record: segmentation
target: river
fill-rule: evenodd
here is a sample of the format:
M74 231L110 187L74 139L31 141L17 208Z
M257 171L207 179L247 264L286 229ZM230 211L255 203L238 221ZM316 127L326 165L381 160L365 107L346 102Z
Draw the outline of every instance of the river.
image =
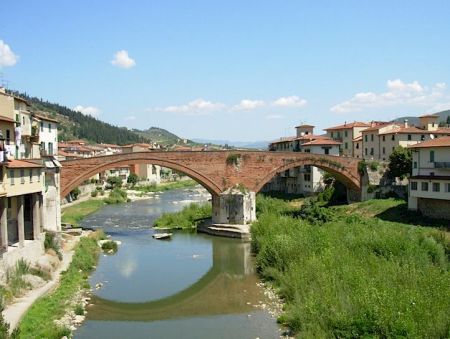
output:
M91 303L88 307L86 321L74 334L75 338L197 338L278 338L281 334L275 320L267 311L254 306L266 302L262 289L257 286L258 278L255 273L253 261L250 251L250 244L236 240L180 231L175 232L171 240L155 240L150 236L155 232L151 227L154 219L164 212L174 212L193 201L205 201L209 197L202 189L184 189L155 194L151 199L136 201L121 205L110 205L83 219L82 226L104 229L114 239L122 242L116 255L101 255L96 271L90 277L90 284L94 289ZM95 289L96 283L103 283L103 288Z

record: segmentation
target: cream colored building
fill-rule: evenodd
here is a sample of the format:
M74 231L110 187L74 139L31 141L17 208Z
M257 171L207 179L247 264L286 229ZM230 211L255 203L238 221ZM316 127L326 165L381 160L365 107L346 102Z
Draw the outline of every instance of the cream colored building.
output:
M340 151L340 155L344 156L355 157L359 154L359 150L356 154L355 149L354 140L361 136L361 132L366 128L370 127L370 124L355 121L351 123L346 123L342 125L331 127L325 129L327 137L331 139L336 141L341 142Z
M395 123L389 123L373 126L362 131L362 144L363 152L362 157L367 160L388 161L391 154L398 146L406 147L435 138L450 135L450 128L438 128L438 116L432 115L428 115L420 117L420 127L410 126L406 120L403 124Z
M322 191L324 187L323 178L323 171L317 167L308 165L289 169L277 175L264 186L263 191L279 191L287 193L310 195ZM294 152L301 152L319 154L335 155L338 156L341 143L326 137L325 135L314 135L314 126L310 125L301 125L296 127L296 137L281 138L269 144L269 151Z
M409 181L409 191L408 208L411 210L417 210L428 217L450 219L450 138L449 136L430 140L408 147L412 150L413 156L413 164L412 175Z

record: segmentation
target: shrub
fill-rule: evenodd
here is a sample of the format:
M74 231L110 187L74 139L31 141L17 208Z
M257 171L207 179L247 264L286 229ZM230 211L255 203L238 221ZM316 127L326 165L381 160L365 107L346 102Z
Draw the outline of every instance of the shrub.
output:
M91 197L97 197L98 193L98 191L96 190L91 192Z
M71 191L70 194L74 200L77 200L79 195L81 194L81 192L79 188L77 187Z
M105 203L110 204L115 204L127 202L127 195L126 191L122 190L119 188L114 188L110 193L108 197L109 198L104 199Z
M378 167L379 167L379 163L376 161L372 161L371 163L370 161L369 168L373 171L377 171Z
M226 159L226 164L229 165L233 165L237 166L239 163L241 156L241 154L235 153L231 153L233 154L229 154Z
M82 304L77 304L74 309L74 313L77 315L84 315L85 313L85 312L84 308Z
M135 173L131 173L128 177L127 179L127 183L131 185L133 188L135 184L139 181L139 177Z
M118 249L118 246L116 242L114 241L106 241L108 242L104 242L101 247L104 252L108 252L113 251L111 252L116 253Z
M181 210L181 211L173 213L163 213L160 217L156 219L154 223L154 227L175 228L192 228L196 226L200 220L211 217L212 213L212 207L210 203L200 204L192 203Z
M301 207L298 214L301 218L306 220L312 224L322 224L330 221L334 218L334 213L332 209L320 206L318 202L311 199L307 199Z
M60 246L59 242L56 237L56 234L51 232L46 232L45 234L44 247L46 250L49 249L53 249L57 254L59 259L62 260L62 255Z
M118 188L122 187L122 185L123 181L121 177L117 176L112 176L107 179L107 183L114 189L114 188Z

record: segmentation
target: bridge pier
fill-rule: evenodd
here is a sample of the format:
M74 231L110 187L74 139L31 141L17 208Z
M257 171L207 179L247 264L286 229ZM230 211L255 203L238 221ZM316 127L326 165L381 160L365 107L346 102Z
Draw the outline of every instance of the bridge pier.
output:
M212 205L213 209L212 218L212 224L246 225L251 223L256 220L255 193L256 192L242 191L233 188L212 197Z

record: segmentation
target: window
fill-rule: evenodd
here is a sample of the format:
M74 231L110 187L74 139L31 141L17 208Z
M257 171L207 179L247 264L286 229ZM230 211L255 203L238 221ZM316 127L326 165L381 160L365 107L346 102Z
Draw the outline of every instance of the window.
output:
M304 174L304 180L309 182L310 180L311 182L311 175L309 174Z
M413 164L413 168L416 169L417 167L417 161L414 161Z
M23 115L22 120L22 124L25 125L25 118Z
M345 149L348 149L348 144L349 143L345 142Z
M41 142L41 143L40 146L41 144L41 149L45 151L45 142Z
M428 182L422 182L421 185L421 190L424 191L428 191Z
M421 141L424 141L425 139L425 135L421 135Z
M432 164L435 160L435 155L434 151L430 151L430 161Z
M365 142L368 142L368 135L366 133L365 138Z
M20 169L21 184L24 184L25 182L25 171L24 169Z
M382 153L385 154L385 147L382 148Z
M432 184L432 191L435 192L440 192L440 183L436 182L435 182L433 183Z
M48 126L48 132L51 133L51 123L49 123Z
M409 133L407 137L408 141L411 141L412 139L412 135L410 134Z
M48 145L48 151L49 155L53 155L53 143L49 142Z
M329 153L329 148L324 148L324 154L328 155Z
M391 138L392 141L395 141L395 134L393 134Z
M42 122L41 121L40 126L41 132L44 132L44 123Z
M412 190L416 191L417 189L417 182L413 181L411 183L411 190Z
M29 172L29 180L31 184L33 181L33 169L30 169Z
M42 170L38 169L38 182L40 182L41 176L41 171Z
M10 181L10 185L14 185L15 184L14 181L14 170L10 169L12 170L9 170Z
M348 135L348 131L346 129L344 132L345 137L349 136Z
M369 149L365 148L365 153L366 157L368 154L368 150Z
M370 155L372 155L373 157L374 153L374 148L371 148L370 151Z
M445 184L446 188L446 192L449 193L450 193L450 183L447 183Z
M373 143L374 139L374 134L371 134L371 140Z
M356 143L356 149L359 149L359 143Z
M333 138L333 132L331 132L331 138Z
M385 139L385 135L382 136L382 140L384 143Z
M7 129L6 132L6 145L10 145L11 135L11 133L9 129Z

